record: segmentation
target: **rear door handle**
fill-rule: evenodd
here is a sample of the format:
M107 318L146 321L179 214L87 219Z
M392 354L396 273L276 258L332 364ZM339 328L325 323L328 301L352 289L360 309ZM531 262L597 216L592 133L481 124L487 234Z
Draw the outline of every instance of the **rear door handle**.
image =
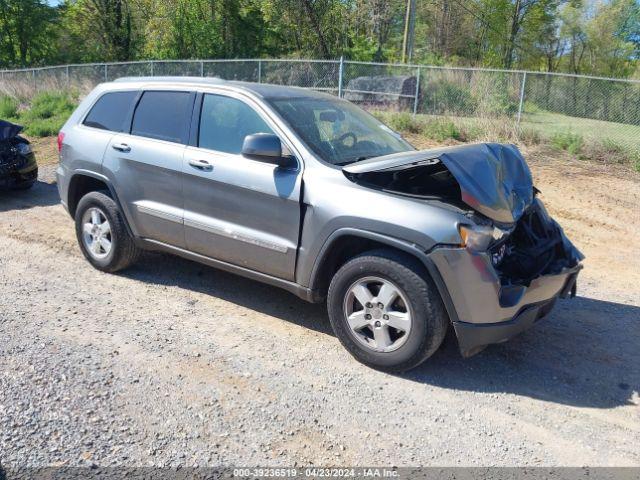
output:
M213 169L213 167L210 162L206 161L207 160L195 159L191 159L188 164L195 168L202 170L206 170L208 171Z
M114 149L121 152L127 153L131 151L131 147L124 143L120 143L118 144L113 144L112 147Z

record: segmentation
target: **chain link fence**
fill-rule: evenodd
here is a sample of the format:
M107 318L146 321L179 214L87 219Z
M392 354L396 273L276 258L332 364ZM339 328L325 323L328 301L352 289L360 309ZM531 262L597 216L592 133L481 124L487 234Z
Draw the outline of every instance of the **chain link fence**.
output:
M139 61L134 62L87 64L0 71L0 93L24 99L39 91L73 88L85 93L99 83L127 76L194 76L294 86L324 91L357 103L371 110L402 111L432 116L453 118L471 125L483 119L497 119L522 130L530 130L549 138L559 135L575 135L587 141L596 141L611 149L622 148L640 153L640 81L613 79L585 76L491 69L372 63L337 60L252 59L244 60L217 60Z

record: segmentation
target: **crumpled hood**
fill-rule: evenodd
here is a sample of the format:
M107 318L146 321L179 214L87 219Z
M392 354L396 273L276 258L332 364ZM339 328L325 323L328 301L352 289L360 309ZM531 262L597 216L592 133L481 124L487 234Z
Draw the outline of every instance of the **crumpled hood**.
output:
M23 127L4 120L0 120L0 141L7 140L13 138L19 134L23 129Z
M364 160L344 167L343 171L354 174L400 170L425 163L439 161L447 168L459 184L462 196L462 201L478 212L498 222L505 223L515 223L533 201L533 185L531 173L526 162L517 147L509 144L482 143L437 149L405 152Z

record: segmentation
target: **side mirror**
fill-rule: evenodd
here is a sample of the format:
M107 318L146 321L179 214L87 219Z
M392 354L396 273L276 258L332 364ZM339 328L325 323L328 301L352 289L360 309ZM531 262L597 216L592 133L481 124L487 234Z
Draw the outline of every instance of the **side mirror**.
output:
M242 155L248 158L262 162L274 164L280 167L289 168L295 165L295 160L290 156L284 156L282 150L282 145L280 139L275 134L261 133L247 135L244 140L242 150Z

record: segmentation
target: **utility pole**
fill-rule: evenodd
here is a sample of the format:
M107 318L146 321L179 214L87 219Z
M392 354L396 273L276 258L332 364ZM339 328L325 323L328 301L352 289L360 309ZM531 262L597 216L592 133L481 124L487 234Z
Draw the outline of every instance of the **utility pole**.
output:
M407 5L406 10L404 32L402 54L402 63L411 62L413 49L415 25L416 5L416 0L407 0Z

